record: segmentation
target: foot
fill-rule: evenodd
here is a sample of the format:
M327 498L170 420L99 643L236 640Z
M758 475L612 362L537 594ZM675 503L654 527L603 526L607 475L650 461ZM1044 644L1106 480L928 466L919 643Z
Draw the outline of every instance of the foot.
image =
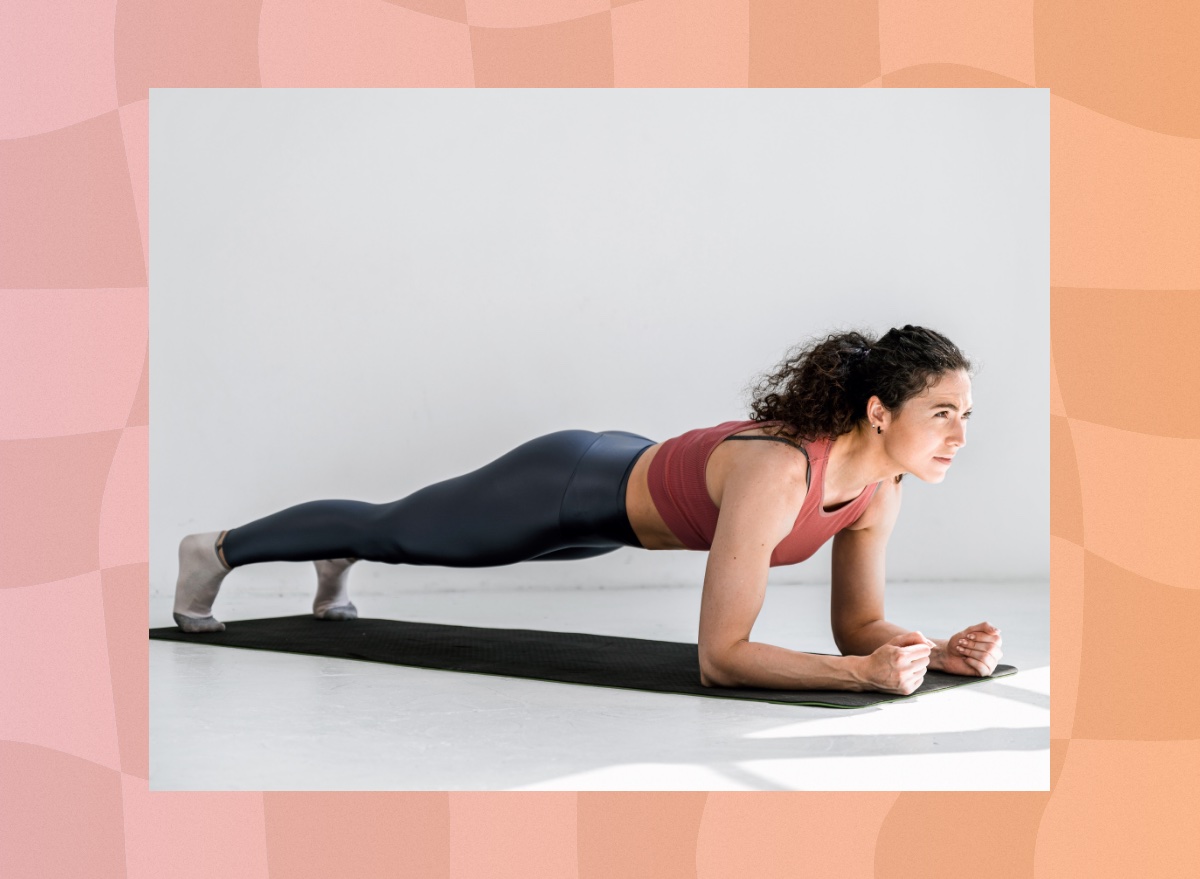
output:
M212 616L212 606L228 570L217 555L215 544L220 532L193 534L183 538L179 546L179 573L177 581L173 615L177 625L186 632L212 632L224 630L225 626Z
M314 561L318 578L318 588L313 604L313 614L318 619L338 621L353 620L357 618L357 609L348 596L348 570L357 559L339 559Z

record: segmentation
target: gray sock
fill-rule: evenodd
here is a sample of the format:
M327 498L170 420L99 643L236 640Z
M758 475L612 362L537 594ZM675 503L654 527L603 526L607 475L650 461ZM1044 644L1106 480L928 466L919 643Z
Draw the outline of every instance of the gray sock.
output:
M349 600L348 587L348 569L358 559L334 559L314 562L318 578L317 592L313 604L313 614L319 619L340 621L357 619L357 607Z
M177 580L173 612L176 623L186 632L210 632L222 630L226 627L212 616L212 605L216 598L223 580L229 571L218 557L215 543L222 531L184 536L179 545L179 572Z

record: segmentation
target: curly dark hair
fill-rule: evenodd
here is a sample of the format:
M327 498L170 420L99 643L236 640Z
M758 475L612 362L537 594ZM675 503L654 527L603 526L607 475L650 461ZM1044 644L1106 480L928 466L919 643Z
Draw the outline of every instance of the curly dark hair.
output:
M822 437L835 437L852 431L857 423L866 417L866 403L875 394L891 412L898 412L906 401L922 393L948 371L965 370L970 376L974 367L954 343L941 334L926 328L908 325L892 329L876 340L867 332L848 331L810 340L792 349L774 371L762 377L754 387L751 405L753 421L781 421L780 434L807 443Z

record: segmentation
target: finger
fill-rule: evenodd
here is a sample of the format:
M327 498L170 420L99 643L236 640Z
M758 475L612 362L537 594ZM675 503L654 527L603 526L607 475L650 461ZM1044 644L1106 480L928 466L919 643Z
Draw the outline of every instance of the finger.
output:
M991 671L985 663L977 659L970 657L965 657L964 659L965 663L978 672L980 676L989 676Z
M993 640L987 640L979 637L973 638L967 636L957 640L952 645L956 651L961 653L965 649L982 649L986 651L999 649L1002 642L998 637Z
M994 645L984 644L962 640L955 645L956 651L963 655L971 655L979 657L984 656L997 649Z
M984 662L992 661L990 662L998 663L1004 654L999 651L983 650L968 650L968 648L959 648L959 655L963 658L978 659Z
M963 632L982 632L999 633L1000 629L985 621L967 628Z
M928 656L931 652L932 648L924 644L918 644L899 648L899 652L903 657Z
M957 654L965 658L971 657L986 662L991 662L993 668L1004 655L1002 650L996 645L981 646L968 643L961 645L956 645L955 650Z
M932 649L937 645L929 638L919 631L914 631L911 635L920 639L920 643L928 646Z
M959 654L964 660L971 659L986 663L991 663L993 668L999 662L1001 655L989 652L962 652Z

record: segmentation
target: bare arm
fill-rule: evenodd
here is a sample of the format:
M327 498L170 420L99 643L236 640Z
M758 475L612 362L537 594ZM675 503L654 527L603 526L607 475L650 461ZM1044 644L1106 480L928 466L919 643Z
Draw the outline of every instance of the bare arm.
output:
M854 525L834 535L832 553L831 623L836 645L844 655L866 656L896 637L911 630L884 619L885 565L886 545L898 516L902 497L902 484L885 481L879 488L867 510ZM936 645L930 655L930 668L939 668L946 640L927 639Z
M720 513L706 569L700 615L699 652L702 685L709 686L744 686L780 689L865 689L860 673L863 660L856 656L832 657L810 654L748 640L763 601L772 550L789 532L804 501L806 462L792 451L772 443L755 444L727 474L719 501Z

